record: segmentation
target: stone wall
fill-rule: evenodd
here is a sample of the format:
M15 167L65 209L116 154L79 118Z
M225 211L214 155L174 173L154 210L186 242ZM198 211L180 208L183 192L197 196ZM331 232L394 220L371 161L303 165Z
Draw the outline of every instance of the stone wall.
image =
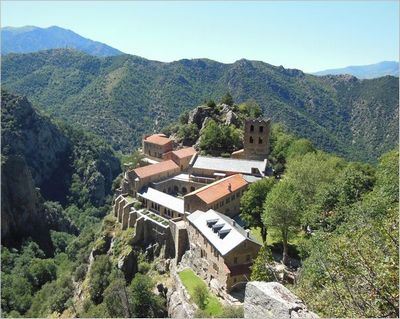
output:
M173 282L174 289L170 289L167 294L168 317L173 318L193 318L195 311L199 308L193 303L191 303L191 299L189 294L180 279L177 273L175 266L171 263L170 272L170 276Z
M301 300L284 286L276 282L260 282L255 281L247 283L246 287L244 303L244 317L250 319L259 319L280 318L284 319L295 318L319 318L316 314L307 310L307 308Z

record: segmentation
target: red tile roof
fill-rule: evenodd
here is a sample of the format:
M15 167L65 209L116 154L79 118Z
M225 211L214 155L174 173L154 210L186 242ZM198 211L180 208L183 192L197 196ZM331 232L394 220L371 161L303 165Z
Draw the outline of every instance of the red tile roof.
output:
M207 204L212 203L247 185L247 181L243 178L242 174L236 174L231 176L224 178L213 183L205 186L197 190L186 195L187 196L191 195L195 195Z
M192 147L187 147L182 149L173 151L174 155L176 155L178 158L183 159L181 158L192 157L196 152L196 150Z
M139 178L144 178L156 175L163 172L170 171L174 170L180 167L171 160L166 160L168 161L165 161L150 165L134 169L134 171Z
M145 138L145 141L150 143L155 144L162 146L172 142L172 140L168 138L163 134L154 134Z

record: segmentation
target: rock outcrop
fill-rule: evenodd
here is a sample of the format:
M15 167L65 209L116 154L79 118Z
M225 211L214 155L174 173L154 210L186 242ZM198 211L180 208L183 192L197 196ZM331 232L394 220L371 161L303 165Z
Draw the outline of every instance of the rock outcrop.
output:
M244 317L250 319L258 319L279 318L283 319L296 318L318 318L317 314L308 311L306 307L302 301L285 287L277 282L260 282L255 281L247 283L246 287L244 303Z
M47 119L37 113L29 102L25 97L16 96L2 92L2 155L17 155L23 157L31 173L35 186L41 188L42 194L46 197L46 191L50 196L55 195L56 191L65 192L64 187L61 187L60 182L66 179L69 173L68 170L58 170L67 162L72 150L67 137L63 135L59 129Z
M2 226L1 237L4 244L13 246L21 243L26 237L31 237L39 243L44 250L51 250L51 241L49 235L49 229L73 233L77 230L64 215L62 206L56 202L67 203L72 182L83 184L87 190L91 203L95 206L103 206L105 197L111 192L112 181L120 173L120 165L110 148L103 145L93 138L71 128L56 125L48 118L39 114L25 97L16 96L2 90L1 95L2 134L1 138L2 168L1 182L2 186L2 214L1 218ZM77 171L77 167L86 167L86 170Z

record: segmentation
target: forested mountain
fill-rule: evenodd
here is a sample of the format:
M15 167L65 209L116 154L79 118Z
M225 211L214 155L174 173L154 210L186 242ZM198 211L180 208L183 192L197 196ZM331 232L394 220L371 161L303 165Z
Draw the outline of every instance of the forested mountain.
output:
M72 229L80 229L89 220L95 220L101 216L102 208L107 202L107 198L110 194L113 180L120 172L120 162L114 155L110 147L93 135L69 127L62 123L54 124L47 118L37 113L26 98L9 94L2 91L1 113L2 117L2 175L1 179L2 189L2 244L17 246L31 235L52 252L52 246L47 242L50 229L68 232ZM71 208L71 205L75 205L68 216L63 209Z
M5 27L1 29L1 46L2 54L12 53L25 53L58 48L73 48L95 56L112 56L122 54L122 52L105 44L85 38L70 30L64 29L56 26L52 26L47 28L41 28L33 26L27 26L23 27Z
M399 63L394 61L385 61L369 65L349 66L344 68L332 69L325 70L313 73L313 74L318 75L334 75L347 74L352 75L360 79L370 79L384 76L388 75L395 76L399 77Z
M308 138L319 148L342 155L349 159L364 160L375 162L379 155L398 144L398 78L388 76L370 80L360 80L351 76L329 76L319 77L303 73L299 70L278 67L257 61L240 60L232 64L224 64L205 59L183 60L170 63L161 63L130 55L102 58L93 57L73 50L63 49L45 51L22 55L10 54L3 57L2 72L2 85L13 92L25 95L42 109L71 123L82 125L107 140L115 149L130 150L139 145L143 133L158 130L177 118L179 114L209 99L218 100L229 90L237 104L253 97L261 107L265 116L285 124L289 131L299 136Z

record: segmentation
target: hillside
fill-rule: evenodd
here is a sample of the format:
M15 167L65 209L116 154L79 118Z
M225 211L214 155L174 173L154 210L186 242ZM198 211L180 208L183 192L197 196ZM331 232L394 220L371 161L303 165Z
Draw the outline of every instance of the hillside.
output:
M111 56L123 54L122 52L107 45L100 42L94 41L83 37L70 30L64 29L56 26L52 26L47 28L41 28L33 26L27 26L23 27L5 27L1 29L1 42L2 54L13 53L26 53L58 48L73 48L95 56Z
M106 204L107 197L110 193L113 180L120 173L120 165L110 148L97 138L81 131L73 129L61 123L57 125L53 123L47 118L37 113L27 99L19 96L12 95L2 91L1 113L2 117L2 202L2 240L5 245L18 245L29 236L36 238L46 249L50 249L48 241L49 229L65 230L80 227L88 220L96 218L98 208ZM73 204L79 211L76 216L71 216L66 217L60 204L65 208ZM94 208L93 216L85 216L86 208Z
M388 75L395 76L399 77L399 63L394 61L385 61L374 64L355 66L349 66L344 68L332 69L325 70L313 73L315 75L321 75L319 76L328 75L335 75L346 74L354 76L360 79L369 79L376 78Z
M102 58L93 57L73 50L46 51L22 55L10 54L3 57L2 85L12 92L25 95L39 107L49 113L89 129L105 139L117 150L129 151L140 144L142 134L158 130L177 118L181 113L203 103L205 99L219 100L228 90L237 104L253 97L261 107L265 116L285 124L289 131L299 136L308 138L319 148L342 155L349 159L376 162L377 157L398 143L398 79L390 76L369 80L362 80L349 76L329 76L321 77L305 74L301 71L274 66L258 61L239 60L232 64L224 64L205 59L183 60L170 63L161 63L130 55Z

